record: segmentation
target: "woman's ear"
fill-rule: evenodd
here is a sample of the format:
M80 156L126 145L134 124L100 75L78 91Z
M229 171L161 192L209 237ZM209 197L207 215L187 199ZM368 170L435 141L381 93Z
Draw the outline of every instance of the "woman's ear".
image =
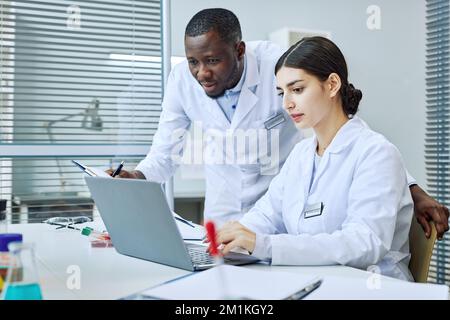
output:
M341 80L338 74L334 73L333 73L329 75L328 80L328 89L329 87L330 98L334 98L339 92L341 88L342 85Z

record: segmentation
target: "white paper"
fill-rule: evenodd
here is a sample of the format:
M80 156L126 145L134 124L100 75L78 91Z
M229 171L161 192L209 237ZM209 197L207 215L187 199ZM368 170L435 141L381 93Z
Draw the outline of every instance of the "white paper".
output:
M448 286L443 285L427 284L410 282L379 276L381 275L371 273L365 278L355 278L331 276L325 276L320 289L313 292L304 299L313 300L317 299L326 300L395 300L448 300Z
M173 211L171 211L174 216L174 217L182 219L187 221L187 220L183 218L175 212Z
M101 177L108 178L113 178L109 175L104 171L100 169L96 168L89 167L82 164L77 161L73 160L71 161L78 166L82 171L91 176Z
M195 227L194 228L176 219L175 220L179 230L184 240L203 240L203 239L206 234L205 228L202 226L194 223L183 218L174 212L172 210L172 213L174 216L187 222L191 225Z
M86 169L91 171L91 172L95 174L95 176L99 177L112 178L111 176L106 173L106 172L102 170L97 168L87 167L86 168Z
M283 299L295 293L317 280L317 277L293 273L281 272L262 271L240 267L227 265L223 265L205 271L199 272L145 291L141 294L152 297L163 299L194 300L240 299L250 299L273 300Z

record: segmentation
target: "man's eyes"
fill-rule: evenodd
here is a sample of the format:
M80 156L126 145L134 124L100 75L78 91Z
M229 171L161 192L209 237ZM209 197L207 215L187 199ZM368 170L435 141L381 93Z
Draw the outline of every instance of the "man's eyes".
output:
M208 63L211 64L215 64L219 62L221 60L214 58L212 59L208 59Z
M215 59L209 59L205 62L208 64L216 64L220 62L220 59L219 59L213 58ZM196 60L188 60L189 64L193 66L199 65L197 64L200 63Z

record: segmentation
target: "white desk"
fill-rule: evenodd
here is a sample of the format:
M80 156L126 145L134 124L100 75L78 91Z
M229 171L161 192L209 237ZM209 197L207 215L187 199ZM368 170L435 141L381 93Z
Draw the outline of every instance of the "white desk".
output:
M55 230L56 226L41 224L11 225L8 232L19 232L23 234L25 242L35 242L39 273L44 299L117 299L129 295L188 273L187 271L121 255L116 252L114 248L91 248L89 239L75 230L67 229ZM401 290L405 282L381 276L381 290L367 289L367 281L374 274L353 268L341 266L311 267L288 267L261 265L251 265L246 268L282 271L315 275L323 277L324 281L321 287L306 298L311 299L362 299L366 298L385 299L393 296L393 290L401 291L393 297L400 299L406 298L427 299L448 299L448 288L443 286L439 288L429 285L424 285L410 289ZM74 275L67 272L70 266L78 266L80 271L80 289L69 289L67 283ZM100 221L92 225L101 231L103 227Z

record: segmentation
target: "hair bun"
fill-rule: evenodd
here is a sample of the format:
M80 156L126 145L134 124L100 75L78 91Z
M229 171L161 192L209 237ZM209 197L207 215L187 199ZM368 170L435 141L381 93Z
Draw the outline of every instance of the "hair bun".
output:
M349 83L346 87L344 93L343 101L344 107L344 111L349 115L354 115L358 111L358 107L360 102L362 98L362 92L354 87L353 84Z

